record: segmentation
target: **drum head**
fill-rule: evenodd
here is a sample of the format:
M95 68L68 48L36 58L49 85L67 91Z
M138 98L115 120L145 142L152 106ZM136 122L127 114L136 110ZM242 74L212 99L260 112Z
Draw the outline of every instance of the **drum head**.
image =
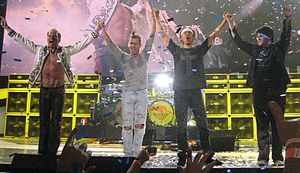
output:
M168 102L164 100L157 100L152 103L148 109L148 111L149 119L156 125L160 126L164 126L168 124L172 121L174 115L174 111L172 105Z

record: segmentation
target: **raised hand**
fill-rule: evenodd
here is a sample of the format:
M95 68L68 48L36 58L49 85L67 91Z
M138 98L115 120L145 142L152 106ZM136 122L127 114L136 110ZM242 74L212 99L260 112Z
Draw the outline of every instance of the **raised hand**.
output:
M222 19L227 21L227 17L231 14L228 12L224 12L222 17L224 18Z
M143 149L138 153L138 154L136 158L138 158L141 162L145 162L145 161L149 160L149 156L147 151L146 150L147 148Z
M99 28L102 29L105 27L105 24L103 20L100 20L98 23Z
M181 166L178 166L177 170L178 169L180 173L209 173L213 167L216 163L216 161L214 161L209 164L205 165L206 161L209 156L209 154L205 154L205 153L198 152L194 158L194 160L192 160L192 150L190 149L188 149L187 158L187 164L185 168Z
M92 153L90 152L92 151L86 151L87 149L87 144L85 143L75 143L74 145L74 139L77 131L76 127L71 133L66 142L61 155L59 159L57 159L57 170L59 171L63 171L67 172L72 173L76 170L80 169L81 172L85 172L81 170L83 170ZM91 173L95 168L96 167L92 166L87 169L86 173Z
M228 24L230 29L232 30L235 26L235 22L233 18L232 13L231 15L229 12L225 13L224 12L223 18L224 16ZM235 35L233 32L232 34L233 38Z
M280 107L275 101L271 101L268 105L270 109L272 115L275 120L279 137L281 141L281 142L285 144L288 139L295 138L299 138L300 136L300 122L294 121L285 121L284 119L284 115Z
M8 33L11 29L8 25L6 19L4 17L0 16L0 24Z
M232 13L231 15L228 11L227 13L223 14L223 18L224 16L225 18L226 19L228 23L234 20L233 19Z
M152 16L156 19L160 18L159 17L159 10L154 9L153 11L152 9Z

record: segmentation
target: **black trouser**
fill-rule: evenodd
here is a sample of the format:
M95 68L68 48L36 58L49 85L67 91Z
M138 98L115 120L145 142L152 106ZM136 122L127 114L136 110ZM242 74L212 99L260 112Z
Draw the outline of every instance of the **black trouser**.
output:
M286 95L285 97L286 87L278 88L274 89L274 88L261 87L259 88L253 88L253 101L256 120L257 124L258 142L259 153L258 160L264 160L268 161L269 159L270 147L269 149L270 142L269 129L271 123L272 143L272 157L273 161L279 160L283 160L282 151L283 146L279 138L275 122L268 107L268 101L276 101L281 108L284 113L285 107Z
M201 89L187 89L183 90L179 89L176 89L174 93L175 111L177 123L177 135L178 149L184 151L188 150L187 135L187 110L189 106L191 108L196 120L196 124L199 130L199 137L201 146L201 150L208 151L212 148L211 147L209 139L209 132L207 126L207 118L206 111L204 105Z
M63 85L62 87L54 88L49 88L41 87L40 92L40 133L38 153L43 154L56 155L58 148L60 144L60 131L62 116L64 106L64 102L65 90Z

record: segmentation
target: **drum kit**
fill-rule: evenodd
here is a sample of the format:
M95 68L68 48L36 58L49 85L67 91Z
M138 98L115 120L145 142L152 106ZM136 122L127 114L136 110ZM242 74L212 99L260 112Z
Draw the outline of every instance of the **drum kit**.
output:
M91 120L94 125L105 125L122 126L122 90L124 85L124 81L113 80L113 81L106 85L101 85L101 97L99 102L92 102L90 109L91 111ZM151 126L155 126L168 127L176 126L176 121L174 101L173 102L174 92L172 87L166 88L159 88L152 86L148 93L148 99L147 120L146 124ZM192 114L188 113L187 114L189 121L193 121L191 117Z
M108 93L102 93L101 96L100 102L92 102L90 110L91 110L91 119L94 125L107 125L122 126L122 96L121 98L122 90L120 89L115 89ZM156 99L150 97L148 101L148 113L147 124L153 126L161 126L166 127L175 126L176 122L175 111L174 113L173 99L168 99L154 98Z
M93 102L90 109L91 111L91 118L93 122L97 125L122 125L122 111L121 107L122 103L121 96L121 90L116 90L108 94L102 94L101 97L100 102Z

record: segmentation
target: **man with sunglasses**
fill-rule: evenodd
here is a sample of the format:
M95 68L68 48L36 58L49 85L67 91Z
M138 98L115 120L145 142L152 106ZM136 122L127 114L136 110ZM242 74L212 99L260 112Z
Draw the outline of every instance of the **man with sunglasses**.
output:
M247 86L253 88L253 102L256 120L257 124L258 142L259 155L257 165L262 167L268 165L270 149L270 139L269 132L270 124L271 122L272 140L272 158L275 166L283 166L282 145L278 136L278 133L276 129L276 124L271 115L270 110L268 107L268 102L272 100L277 101L284 113L285 107L287 85L290 81L289 77L284 64L285 58L290 42L292 8L288 6L284 8L285 18L283 22L283 27L280 39L278 42L274 43L274 36L272 28L268 26L263 26L256 31L256 36L257 44L252 44L242 40L237 31L232 15L229 14L225 17L229 25L229 31L233 39L237 46L251 56L251 62L248 73Z

